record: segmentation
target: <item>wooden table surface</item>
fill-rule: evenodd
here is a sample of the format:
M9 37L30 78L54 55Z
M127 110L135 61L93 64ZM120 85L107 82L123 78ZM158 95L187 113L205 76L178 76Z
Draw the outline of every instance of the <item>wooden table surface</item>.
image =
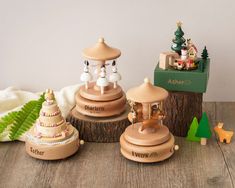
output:
M147 164L142 164L130 161L121 156L119 143L87 143L81 148L77 154L67 159L59 161L43 161L34 159L25 154L24 143L20 142L0 143L0 188L13 187L57 187L115 187L119 188L124 187L181 187L188 188L217 187L221 188L234 187L235 175L235 138L233 138L232 143L227 145L218 143L214 134L212 139L210 139L207 146L202 146L198 143L185 141L185 138L176 138L176 144L180 145L180 150L175 153L170 159L159 163ZM219 121L223 121L226 129L235 130L235 103L204 103L204 109L208 114L210 121L212 125Z

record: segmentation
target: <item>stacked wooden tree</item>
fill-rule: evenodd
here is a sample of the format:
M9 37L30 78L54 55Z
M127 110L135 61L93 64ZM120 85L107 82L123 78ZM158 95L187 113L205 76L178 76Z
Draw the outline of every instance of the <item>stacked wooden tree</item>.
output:
M52 90L47 90L45 97L46 101L42 104L42 108L40 112L40 116L35 124L28 133L26 139L26 152L31 156L35 158L46 160L52 160L63 159L69 156L74 154L78 149L80 144L79 141L79 134L77 130L69 123L62 117L61 112L55 100L54 95Z
M114 142L118 141L120 136L128 124L126 108L126 98L122 88L118 85L118 81L121 80L121 76L117 70L117 59L121 54L120 50L111 47L106 44L103 38L100 38L95 46L83 50L84 64L84 71L81 76L81 80L84 84L75 95L76 102L76 106L71 112L67 119L80 131L80 135L85 141L106 142ZM91 63L96 67L94 76L90 71ZM107 72L107 66L111 64L112 69L108 79ZM95 78L97 74L98 78Z
M201 118L202 112L202 107L203 93L206 92L209 75L210 60L208 59L208 55L206 47L204 49L202 53L202 57L198 59L197 54L198 52L196 46L193 44L191 39L184 40L184 33L181 27L181 22L177 22L177 28L171 49L174 51L164 52L160 54L159 62L155 69L154 76L154 84L157 86L161 86L169 91L169 96L163 105L167 115L166 119L164 121L165 124L167 124L170 130L174 135L181 136L186 136L191 122L193 119L193 117Z
M121 151L122 155L131 160L145 163L162 161L170 157L174 153L174 149L178 149L178 145L175 148L174 137L170 132L168 128L162 124L162 120L166 117L165 116L162 110L162 101L166 99L169 93L164 89L159 87L153 86L150 82L150 80L146 78L143 84L138 87L133 88L127 91L127 98L131 106L131 111L128 115L129 119L132 123L125 131L120 138Z

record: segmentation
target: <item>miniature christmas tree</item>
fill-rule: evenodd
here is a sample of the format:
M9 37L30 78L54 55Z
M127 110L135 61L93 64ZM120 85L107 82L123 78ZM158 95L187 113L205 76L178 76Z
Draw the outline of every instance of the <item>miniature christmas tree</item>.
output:
M175 34L175 38L172 40L174 44L171 47L172 50L176 52L180 55L181 54L181 50L185 45L184 46L185 42L185 39L183 38L184 34L184 32L183 32L181 27L182 23L181 22L177 22L177 29L174 34Z
M190 128L187 135L186 139L189 141L198 142L200 142L200 138L195 136L196 133L198 128L198 121L196 117L194 117L192 122L190 126Z
M201 55L201 57L203 60L207 60L208 56L208 52L207 51L206 46L205 46Z
M201 145L206 145L206 143L207 139L211 137L212 133L210 129L210 126L206 112L203 112L201 120L200 120L198 128L195 136L198 137L202 138L201 139Z

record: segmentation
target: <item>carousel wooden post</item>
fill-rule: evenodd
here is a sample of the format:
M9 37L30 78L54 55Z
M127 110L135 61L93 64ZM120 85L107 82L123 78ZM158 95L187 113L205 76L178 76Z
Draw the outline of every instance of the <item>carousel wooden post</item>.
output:
M174 137L166 126L161 124L161 116L159 115L161 110L153 111L151 104L155 103L159 103L166 98L168 95L167 91L162 88L153 86L146 77L143 84L138 87L128 90L126 95L128 100L131 105L131 111L128 116L130 121L133 125L128 126L125 131L120 138L121 151L122 155L128 159L139 162L148 163L156 162L164 160L170 157L174 152L174 150L178 150L179 148L174 141ZM137 111L139 113L137 117L136 115Z
M93 61L98 62L96 70L96 74L98 75L98 80L91 82L92 75L87 75L89 68L84 69L85 73L81 74L84 75L81 80L85 82L85 86L81 86L79 90L75 96L76 102L76 106L72 110L67 118L80 132L80 137L86 141L103 142L117 142L120 136L128 125L129 124L127 116L128 107L126 104L126 98L124 93L120 87L117 82L121 79L121 75L117 71L116 64L116 60L121 54L120 50L111 47L106 44L103 38L100 38L95 46L83 50L83 57L87 60L84 62ZM112 66L112 73L108 80L106 72L107 61L113 61ZM88 67L88 63L84 64Z

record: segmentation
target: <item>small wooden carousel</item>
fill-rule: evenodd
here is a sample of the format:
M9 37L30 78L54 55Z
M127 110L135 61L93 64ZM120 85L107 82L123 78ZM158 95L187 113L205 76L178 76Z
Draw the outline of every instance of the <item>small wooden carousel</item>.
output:
M118 141L121 133L125 130L128 121L127 117L127 113L124 113L126 106L126 98L122 89L117 82L121 80L121 76L117 70L117 59L121 54L120 50L111 47L106 44L103 38L100 38L95 46L83 50L84 64L84 71L81 75L80 79L84 82L84 84L75 95L76 105L67 119L75 126L77 127L80 132L81 137L86 141L107 142L111 142ZM107 77L107 66L111 64L111 74ZM95 67L94 76L90 71L90 67Z
M165 116L162 110L162 101L167 98L168 92L164 89L159 87L153 86L150 82L150 80L146 78L143 84L138 87L133 88L127 91L126 95L129 103L131 107L131 111L128 115L128 118L132 125L128 126L125 131L120 138L121 151L122 155L131 160L145 163L156 162L164 160L170 157L178 147L175 143L174 136L170 133L168 128L162 124L162 120L163 120Z

